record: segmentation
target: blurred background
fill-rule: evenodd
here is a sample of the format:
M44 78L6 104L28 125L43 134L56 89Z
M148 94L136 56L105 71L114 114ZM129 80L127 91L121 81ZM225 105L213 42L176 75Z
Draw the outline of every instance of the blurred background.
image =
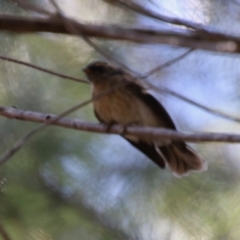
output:
M176 179L169 170L161 170L119 136L90 133L49 126L0 168L0 223L13 240L113 240L117 239L152 240L160 239L169 240L185 239L218 240L240 240L240 146L236 144L202 143L190 145L200 153L209 163L209 171L202 173L192 173L188 178ZM151 76L148 81L157 86L165 86L185 96L212 108L239 117L240 97L240 61L238 55L196 50L185 58L171 66ZM0 98L2 106L16 106L20 109L57 114L91 97L89 85L66 80L19 65L10 62L0 61ZM84 79L85 77L81 69L93 59L105 59L80 38L48 33L30 34L23 35L0 32L1 54L44 67L55 71ZM179 17L206 25L221 32L239 35L240 23L240 0L135 0L145 7L159 13L174 17ZM162 29L169 29L170 25L122 9L100 0L58 0L59 5L66 14L80 21L95 23L112 23L130 27L150 27ZM103 49L139 73L144 73L153 68L184 53L187 49L155 44L137 44L125 41L94 40ZM157 92L152 92L166 108L181 131L202 131L240 133L240 125L209 114L172 96ZM0 117L0 148L1 154L10 147L22 136L35 127L35 123L12 120ZM23 9L9 0L0 0L0 13L16 15L31 16L37 14ZM91 104L70 115L88 122L96 122ZM48 1L32 0L31 2L46 8L50 7Z

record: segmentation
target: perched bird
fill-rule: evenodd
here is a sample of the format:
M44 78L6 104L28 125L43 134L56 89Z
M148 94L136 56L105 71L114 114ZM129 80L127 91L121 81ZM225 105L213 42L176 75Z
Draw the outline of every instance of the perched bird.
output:
M139 81L137 82L135 77L121 69L113 66L105 62L98 61L91 63L83 69L87 76L92 86L92 95L95 96L110 89L122 84L122 87L112 92L107 94L93 102L95 114L99 121L108 125L116 124L120 124L124 126L145 126L166 128L176 130L175 125L167 112L164 108L152 95L148 93L144 87ZM145 138L127 134L123 134L124 138L135 147L147 156L161 168L169 167L175 176L180 177L186 175L191 171L202 171L207 170L207 164L204 159L183 142L164 141L158 142L154 141L150 138Z

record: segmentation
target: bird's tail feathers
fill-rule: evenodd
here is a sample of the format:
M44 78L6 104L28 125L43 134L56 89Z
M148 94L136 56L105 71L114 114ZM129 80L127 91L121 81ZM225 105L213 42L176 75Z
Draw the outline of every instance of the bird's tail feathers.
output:
M190 171L200 171L198 172L206 171L208 167L207 162L198 154L192 149L184 143L172 143L172 144L168 146L164 146L159 148L159 154L164 160L166 164L173 172L174 176L179 177L186 176L188 175Z

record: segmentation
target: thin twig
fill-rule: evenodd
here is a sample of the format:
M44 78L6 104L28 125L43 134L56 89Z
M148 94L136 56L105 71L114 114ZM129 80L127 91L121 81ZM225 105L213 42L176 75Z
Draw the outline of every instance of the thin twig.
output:
M0 59L7 61L12 62L29 67L52 75L58 76L58 77L67 79L82 83L89 84L89 82L88 81L77 78L62 74L56 72L45 68L40 67L36 65L32 64L19 60L15 59L0 55Z
M127 71L136 74L133 70L119 60L114 57L109 53L107 51L103 50L98 46L81 31L77 28L76 27L73 21L65 16L65 15L59 7L57 3L53 0L49 0L55 8L58 13L58 16L63 20L63 24L64 24L66 28L69 32L70 33L74 35L78 35L90 46L97 52L109 61L113 63L113 64L121 67Z
M184 58L196 49L191 49L189 50L175 58L172 59L163 64L160 65L155 68L154 68L146 73L139 77L140 79L144 79L150 76L151 75L155 74L157 72L161 71L161 70L174 64L180 60Z
M175 25L178 25L187 27L201 32L208 33L208 31L206 27L202 24L191 22L184 19L173 17L166 16L155 12L142 6L137 3L132 1L116 0L111 0L111 2L119 6L132 11L158 20Z
M161 86L156 86L148 82L147 85L156 91L166 93L192 105L197 107L209 113L222 118L232 121L240 123L240 119L239 117L235 117L230 115L213 109L201 104L186 97L180 94L165 87Z

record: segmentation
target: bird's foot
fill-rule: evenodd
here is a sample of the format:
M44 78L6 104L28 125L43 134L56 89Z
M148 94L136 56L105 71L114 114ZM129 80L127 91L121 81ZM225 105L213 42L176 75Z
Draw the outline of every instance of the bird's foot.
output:
M104 129L106 133L110 133L111 127L115 125L117 123L113 122L109 122L111 123L105 123L104 126L105 129Z
M134 124L130 123L132 124L124 124L126 125L120 124L118 125L120 129L119 134L119 135L124 136L126 134L127 130L128 127L136 125ZM106 123L104 124L105 128L105 132L107 133L110 133L111 128L115 125L117 125L117 123L115 122L109 122L111 123Z
M104 129L106 133L110 133L112 131L110 131L113 126L118 124L114 123L116 122L114 122L110 123L104 124L104 128L106 129ZM127 127L130 125L118 125L120 129L119 134L119 135L124 136L124 134L126 134Z
M136 123L128 123L130 124L120 125L121 127L120 135L124 136L126 134L127 130L128 127L135 126L138 124Z

